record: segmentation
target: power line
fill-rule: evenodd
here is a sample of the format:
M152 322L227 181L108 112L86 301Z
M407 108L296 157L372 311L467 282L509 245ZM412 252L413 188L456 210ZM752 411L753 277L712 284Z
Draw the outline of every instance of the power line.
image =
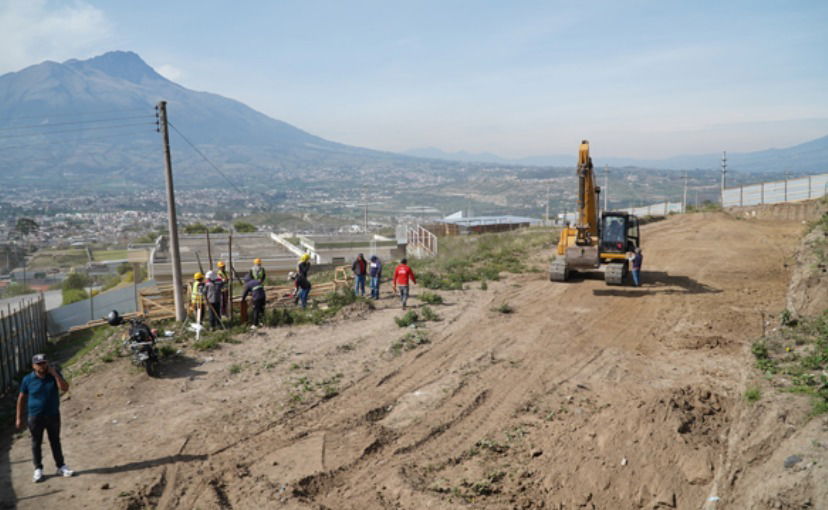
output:
M191 142L187 138L178 128L168 121L169 126L173 128L173 129L188 144L210 165L240 194L244 193L213 163Z
M20 120L38 118L70 117L74 117L88 115L98 115L119 114L140 111L146 111L152 108L150 106L145 106L145 107L114 110L98 111L89 112L85 111L69 113L64 113L32 115L18 116L9 118L5 120Z
M27 147L40 146L47 144L50 146L58 145L77 144L90 141L94 141L129 136L134 136L140 134L139 130L134 132L121 133L112 135L106 135L98 137L87 137L75 140L59 141L44 140L39 142L34 143L9 146L0 146L0 151L8 149L23 148Z
M59 126L105 122L125 120L144 119L154 118L150 115L141 115L139 116L134 116L99 119L91 119L67 122L53 123L18 126L0 127L0 131L9 130L25 129L48 128Z
M96 130L107 129L119 129L127 127L138 126L156 125L155 121L149 122L132 123L109 126L96 126L80 129L72 129L43 132L0 136L0 140L9 139L9 138L32 137L68 133L79 133Z

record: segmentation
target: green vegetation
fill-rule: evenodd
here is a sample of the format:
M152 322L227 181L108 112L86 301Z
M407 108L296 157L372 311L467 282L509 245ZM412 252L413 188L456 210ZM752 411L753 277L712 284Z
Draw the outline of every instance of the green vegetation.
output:
M753 387L745 390L744 396L747 401L751 403L757 402L761 397L761 393L759 388Z
M322 324L332 318L343 308L357 302L362 303L370 309L374 309L374 303L368 299L356 296L352 289L346 288L328 294L319 300L313 302L307 309L297 308L277 308L267 311L264 316L263 325L271 327L275 327L298 324Z
M428 306L424 306L421 308L422 318L425 321L438 321L442 320L441 317Z
M241 372L243 368L241 364L236 363L231 365L228 370L229 370L230 374L237 374Z
M502 314L510 314L514 312L514 310L512 306L507 303L503 303L498 307L493 310L496 311Z
M431 292L423 292L418 296L419 300L425 303L433 305L441 304L444 302L442 297L438 294Z
M36 292L30 287L21 283L15 282L5 287L2 291L2 297L13 297L28 294Z
M73 272L69 274L62 284L62 304L66 305L89 298L89 296L85 289L91 284L91 279L85 274Z
M401 317L395 317L395 323L400 327L406 327L410 326L414 324L419 320L419 316L417 312L413 310L410 310Z
M410 331L391 345L389 349L392 354L398 355L405 351L409 351L415 349L419 346L429 344L430 340L426 331L420 329Z
M314 395L325 400L335 397L339 394L339 387L343 374L338 373L333 376L324 379L320 381L314 382L309 376L302 376L292 380L291 383L292 389L290 395L290 401L293 403L300 403L306 401L307 397Z
M89 261L86 250L82 249L69 249L65 250L40 250L35 253L27 266L32 269L44 269L56 267L61 268L67 268L84 265Z
M808 395L812 398L814 415L828 412L828 309L821 316L794 321L789 314L781 313L780 321L789 323L777 331L754 342L751 350L756 360L756 367L765 374L766 378L785 391Z
M687 213L706 212L715 212L722 211L722 207L720 203L708 200L704 200L703 203L698 206L691 205L687 205L686 209Z
M418 277L418 283L429 289L460 290L465 282L485 280L495 281L499 279L502 272L522 273L534 270L526 263L526 255L551 242L555 234L551 229L541 228L529 228L505 233L440 238L440 251L437 257L412 261L412 265Z
M243 233L249 233L256 232L257 228L252 224L247 222L241 221L236 221L233 226L236 232Z
M123 259L127 259L128 257L129 251L125 249L119 250L96 250L92 252L93 259L96 261L105 261Z

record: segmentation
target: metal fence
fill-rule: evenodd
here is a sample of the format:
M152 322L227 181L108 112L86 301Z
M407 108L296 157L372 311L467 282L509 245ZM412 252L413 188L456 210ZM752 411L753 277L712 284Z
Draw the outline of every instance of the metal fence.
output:
M619 211L629 213L639 217L648 216L666 216L672 213L679 213L683 212L683 207L682 202L670 202L666 201L645 206L633 208L619 209Z
M48 311L48 332L52 335L57 335L68 331L71 327L84 324L92 320L100 319L114 309L122 313L130 313L138 310L138 290L155 285L153 279L137 285L105 292L86 300L80 301Z
M44 351L47 341L47 325L45 304L44 297L40 296L20 305L14 312L9 305L5 311L0 310L0 396L12 388L13 380L16 376L31 366L31 359L34 354Z
M828 189L828 174L820 174L794 179L787 179L782 181L768 182L752 185L724 189L722 196L722 205L726 207L759 205L806 200L825 196Z

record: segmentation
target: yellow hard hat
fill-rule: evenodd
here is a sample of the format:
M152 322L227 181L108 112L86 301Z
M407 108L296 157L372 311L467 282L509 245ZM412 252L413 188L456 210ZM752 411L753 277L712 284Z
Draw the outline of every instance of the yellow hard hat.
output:
M218 267L221 268L225 267L225 263L222 261L218 261L217 264Z
M310 259L310 255L308 253L304 253L300 258L300 262L304 262L309 260Z
M196 280L200 280L204 278L204 274L200 272L196 272L193 277Z
M254 259L253 263L256 265L260 265L261 263L261 259L259 258L255 258L257 259Z

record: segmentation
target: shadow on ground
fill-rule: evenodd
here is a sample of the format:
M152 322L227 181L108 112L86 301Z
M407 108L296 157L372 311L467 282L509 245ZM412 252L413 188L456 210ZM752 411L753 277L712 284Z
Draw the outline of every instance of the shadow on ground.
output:
M604 289L593 289L593 295L600 296L641 297L655 295L684 294L704 294L719 293L723 290L705 284L687 276L679 275L671 275L667 272L659 271L644 271L642 275L642 287L612 287Z

